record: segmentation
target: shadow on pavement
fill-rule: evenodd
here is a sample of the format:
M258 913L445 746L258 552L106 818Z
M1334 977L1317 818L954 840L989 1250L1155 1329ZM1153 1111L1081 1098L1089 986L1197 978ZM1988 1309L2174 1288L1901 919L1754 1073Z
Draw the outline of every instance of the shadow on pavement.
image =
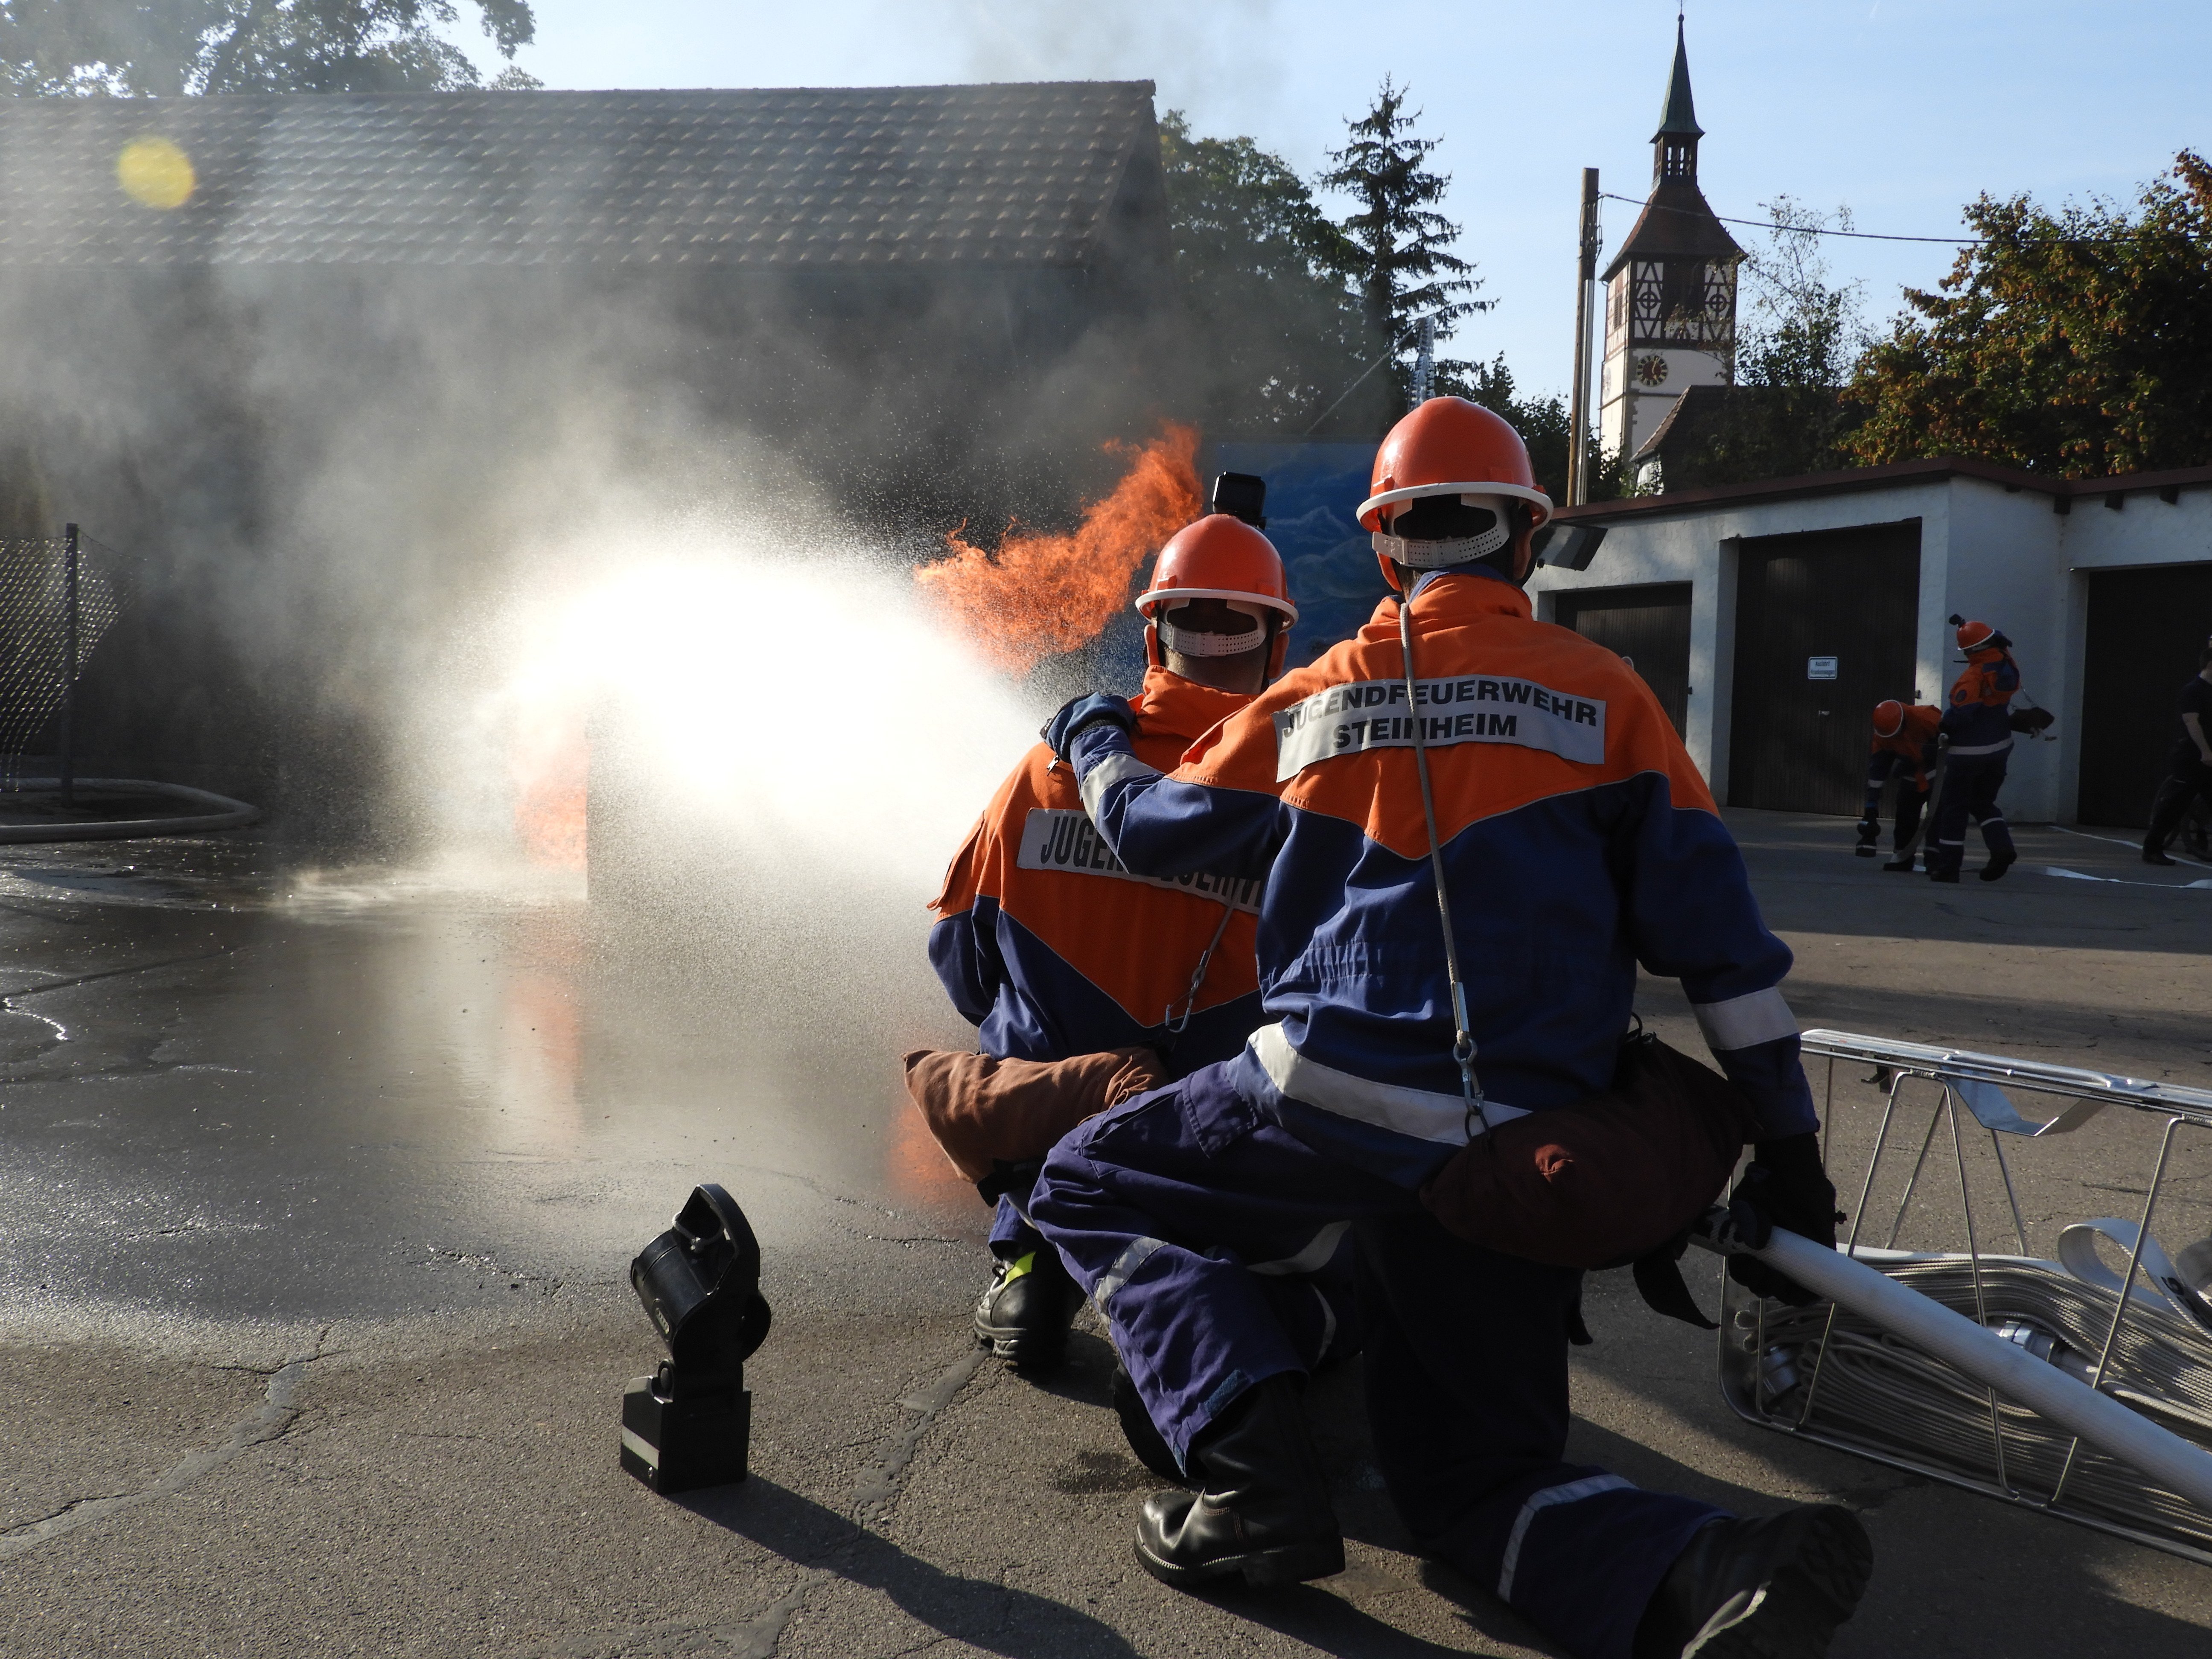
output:
M1067 1606L996 1582L963 1577L937 1567L833 1511L755 1474L740 1486L678 1498L679 1505L793 1562L881 1592L908 1615L954 1640L1008 1659L1073 1659L1073 1656L1134 1656L1137 1650L1106 1623Z
M2056 1520L1966 1494L1927 1479L1864 1462L1832 1449L1758 1431L1762 1458L1789 1471L1783 1479L1800 1490L1781 1495L1731 1481L1576 1415L1570 1455L1612 1468L1648 1489L1680 1492L1747 1516L1771 1514L1793 1501L1840 1501L1865 1518L1877 1546L1875 1578L1857 1614L1837 1638L1836 1656L1903 1653L2018 1655L2063 1653L2127 1654L2130 1659L2197 1659L2206 1651L2204 1627L2114 1593L2114 1566L2129 1558L2183 1591L2179 1580L2204 1569ZM1437 1571L1426 1580L1440 1595L1466 1604L1450 1574ZM1639 1392L1632 1365L1611 1371L1613 1382ZM1668 1404L1658 1393L1647 1393L1660 1417Z
M1465 1647L1444 1645L1405 1632L1367 1613L1344 1596L1313 1584L1264 1595L1239 1586L1200 1593L1200 1598L1242 1620L1291 1638L1339 1659L1429 1659L1434 1656L1465 1656ZM1497 1642L1524 1647L1537 1646L1533 1632L1495 1601L1481 1607L1484 1598L1471 1589L1461 1614L1475 1633ZM1430 1566L1424 1569L1423 1580L1431 1589L1444 1571ZM1459 1601L1451 1591L1444 1591L1447 1600Z

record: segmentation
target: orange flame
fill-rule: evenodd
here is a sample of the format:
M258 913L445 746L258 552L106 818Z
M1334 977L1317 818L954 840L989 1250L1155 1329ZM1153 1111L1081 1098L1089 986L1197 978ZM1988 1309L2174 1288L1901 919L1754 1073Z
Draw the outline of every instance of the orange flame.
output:
M952 556L917 569L915 576L926 597L1000 668L1012 674L1024 673L1046 657L1073 650L1097 637L1127 597L1131 577L1146 556L1200 513L1200 494L1194 461L1198 434L1192 428L1170 424L1158 437L1137 450L1128 470L1109 495L1086 507L1078 530L1065 535L1007 534L994 556L951 532L945 538ZM1128 446L1110 444L1109 450L1127 453Z

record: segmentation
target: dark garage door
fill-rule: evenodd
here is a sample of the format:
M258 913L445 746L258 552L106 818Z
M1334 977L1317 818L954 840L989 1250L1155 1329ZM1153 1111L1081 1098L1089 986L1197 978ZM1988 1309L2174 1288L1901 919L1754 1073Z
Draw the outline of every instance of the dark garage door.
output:
M1682 583L1629 586L1559 593L1557 613L1560 623L1627 659L1649 685L1680 735L1686 729L1689 681L1691 584Z
M2212 562L2102 573L2089 576L2077 814L2084 823L2141 828L2147 823L2149 801L2165 770L2168 750L2180 730L2174 706L2179 690L2196 670L2198 654L2212 630Z
M1934 688L1915 688L1919 520L1746 540L1740 544L1729 796L1732 805L1856 816L1863 792L1873 706L1885 698L1933 700Z

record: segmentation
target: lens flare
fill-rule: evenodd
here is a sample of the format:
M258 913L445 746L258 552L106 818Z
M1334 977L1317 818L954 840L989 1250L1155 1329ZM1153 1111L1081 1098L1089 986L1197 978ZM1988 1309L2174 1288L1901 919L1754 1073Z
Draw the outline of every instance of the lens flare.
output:
M130 141L118 153L116 167L118 183L127 196L142 204L165 211L181 208L191 197L197 186L197 175L188 155L170 139L149 134Z
M946 538L952 556L916 570L915 582L932 607L1005 672L1024 674L1045 658L1079 648L1098 636L1129 595L1131 578L1146 557L1200 513L1201 496L1195 467L1196 431L1170 424L1159 437L1135 450L1130 467L1109 495L1086 507L1078 530L1066 535L1007 534L994 555L952 533Z

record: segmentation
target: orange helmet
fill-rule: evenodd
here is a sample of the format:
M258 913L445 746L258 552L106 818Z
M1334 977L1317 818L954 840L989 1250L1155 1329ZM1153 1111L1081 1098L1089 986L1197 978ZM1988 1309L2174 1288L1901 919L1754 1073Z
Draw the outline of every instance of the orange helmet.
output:
M1299 614L1291 599L1282 561L1273 544L1259 530L1231 514L1218 513L1203 517L1175 534L1161 550L1148 587L1134 603L1146 622L1147 658L1157 665L1162 661L1160 642L1163 626L1172 637L1180 631L1165 620L1168 612L1191 599L1218 599L1249 615L1268 629L1273 644L1267 671L1270 678L1279 671L1288 630ZM1184 633L1180 639L1170 637L1169 645L1189 654L1229 654L1251 648L1232 635Z
M1893 737L1902 729L1905 708L1900 701L1891 699L1878 703L1874 712L1873 727L1875 736L1885 738Z
M1979 621L1965 619L1954 614L1949 619L1956 629L1955 639L1959 648L1968 653L1993 647L2002 647L2006 642L1991 624Z
M1399 421L1382 442L1373 464L1370 495L1358 508L1358 522L1373 532L1386 580L1397 586L1396 563L1431 569L1486 557L1511 542L1513 502L1527 502L1536 526L1548 521L1553 509L1548 497L1536 487L1525 445L1512 427L1497 414L1466 400L1447 397L1429 399ZM1390 523L1416 501L1452 495L1466 507L1488 510L1486 529L1443 540L1417 539L1390 535Z

